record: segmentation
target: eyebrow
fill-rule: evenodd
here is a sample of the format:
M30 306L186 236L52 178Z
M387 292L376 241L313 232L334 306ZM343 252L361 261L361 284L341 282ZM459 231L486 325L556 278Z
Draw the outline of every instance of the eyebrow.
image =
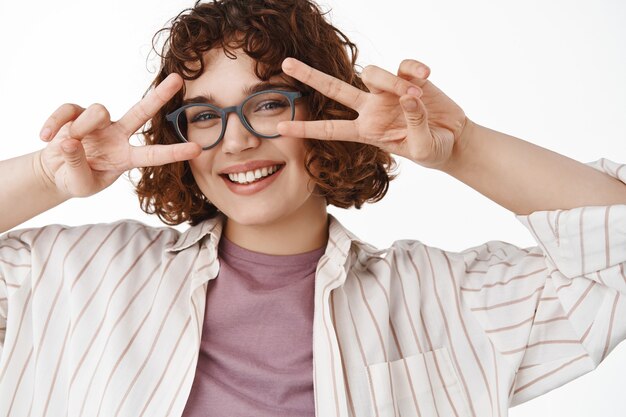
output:
M266 90L271 89L292 90L294 86L284 81L262 81L262 82L255 84L249 86L243 89L244 96L248 96L255 93ZM210 93L206 93L186 99L182 100L182 105L201 103L209 103L214 104L214 98Z

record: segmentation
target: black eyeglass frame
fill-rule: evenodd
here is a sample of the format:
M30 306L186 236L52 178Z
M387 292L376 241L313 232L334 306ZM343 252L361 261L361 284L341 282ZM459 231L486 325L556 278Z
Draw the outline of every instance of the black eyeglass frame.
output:
M218 145L223 139L227 125L228 115L233 112L237 114L242 124L249 132L258 137L269 139L279 137L281 134L269 135L265 135L255 131L248 122L243 114L242 110L245 104L251 99L259 95L269 93L278 93L288 98L290 103L291 111L290 121L293 121L295 116L295 100L304 96L304 93L297 91L291 91L272 89L255 92L248 96L237 106L232 106L221 108L209 103L192 103L182 106L176 110L166 115L166 120L172 123L177 134L180 139L185 142L189 142L182 133L177 122L178 118L182 112L189 108L201 106L211 108L221 115L222 125L222 129L218 138L212 145L202 147L202 150L208 150Z

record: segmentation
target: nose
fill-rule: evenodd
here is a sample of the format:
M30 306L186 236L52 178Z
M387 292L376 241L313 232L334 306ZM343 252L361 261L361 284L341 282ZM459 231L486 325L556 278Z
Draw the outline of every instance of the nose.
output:
M261 139L250 132L246 128L235 112L227 114L226 130L225 130L221 145L222 152L232 154L241 152L248 149L252 149L258 147Z

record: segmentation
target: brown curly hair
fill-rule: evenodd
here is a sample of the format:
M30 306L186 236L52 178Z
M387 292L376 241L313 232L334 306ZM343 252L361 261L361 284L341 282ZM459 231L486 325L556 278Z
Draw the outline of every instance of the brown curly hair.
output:
M157 32L153 39L153 48L161 59L161 68L150 88L154 88L172 72L179 73L186 81L198 78L204 71L203 53L215 48L222 48L228 56L234 58L233 50L240 49L256 61L255 75L263 81L282 73L281 64L286 57L294 57L316 68L363 90L367 90L360 77L356 65L358 49L343 33L324 19L324 14L316 4L308 0L216 0L209 3L196 2L195 6L185 10L172 20L171 25ZM317 192L326 198L327 203L343 208L355 207L360 208L364 202L377 202L386 194L396 164L390 154L374 146L353 142L326 141L307 139L305 165ZM193 225L216 215L219 210L208 201L197 185L187 161L160 166L143 168L136 189L142 208L146 213L155 214L164 222L172 225L188 222ZM165 119L166 115L180 106L184 92L180 91L152 119L142 133L147 144L172 144L180 142L173 129ZM356 112L328 98L305 85L297 83L299 90L308 93L307 102L310 119L353 119L357 117ZM157 51L156 44L162 34L167 35L161 54Z

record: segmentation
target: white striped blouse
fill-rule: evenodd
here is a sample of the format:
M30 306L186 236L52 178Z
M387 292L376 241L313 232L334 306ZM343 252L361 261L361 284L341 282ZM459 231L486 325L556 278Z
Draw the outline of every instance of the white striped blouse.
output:
M313 373L316 415L326 417L370 416L467 417L506 416L509 407L547 392L595 368L626 335L626 271L626 205L535 212L527 216L517 216L537 240L539 246L525 249L495 240L456 254L413 241L398 241L389 249L378 250L356 238L330 217L328 246L317 267L314 298ZM152 228L133 221L75 227L54 226L9 232L0 239L0 416L181 416L193 381L200 342L207 283L218 274L217 247L224 219L217 218L192 227L182 234L171 228ZM625 166L603 159L591 165L626 183Z

